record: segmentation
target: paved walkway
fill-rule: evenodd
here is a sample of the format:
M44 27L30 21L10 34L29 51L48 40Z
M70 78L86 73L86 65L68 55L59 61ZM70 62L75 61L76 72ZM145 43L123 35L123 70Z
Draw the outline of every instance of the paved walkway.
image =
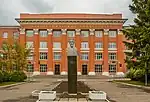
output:
M99 78L93 79L95 78L89 78L83 77L85 78L81 78L78 80L86 81L84 82L92 88L97 90L101 90L106 92L108 96L111 100L115 100L112 102L150 102L150 93L144 92L143 90L131 87L129 87L122 85L117 84L109 82L107 82L107 79ZM36 82L28 83L12 87L8 88L0 89L0 102L35 102L35 99L29 98L29 95L30 97L32 91L37 90L48 89L52 88L56 85L58 84L58 78L45 77L37 78L36 77ZM83 100L85 100L84 98L82 101L83 102ZM73 99L68 99L71 100ZM23 101L18 101L21 100ZM63 102L62 99L61 101ZM76 100L75 98L74 100Z

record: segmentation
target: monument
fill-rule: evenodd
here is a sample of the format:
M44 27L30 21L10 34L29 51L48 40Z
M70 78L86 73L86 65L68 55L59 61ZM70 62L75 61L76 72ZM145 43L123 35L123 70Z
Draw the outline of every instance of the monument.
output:
M71 94L77 94L77 57L78 55L77 50L74 45L75 41L74 43L74 40L70 40L69 43L70 46L67 48L67 52L68 66L68 93Z

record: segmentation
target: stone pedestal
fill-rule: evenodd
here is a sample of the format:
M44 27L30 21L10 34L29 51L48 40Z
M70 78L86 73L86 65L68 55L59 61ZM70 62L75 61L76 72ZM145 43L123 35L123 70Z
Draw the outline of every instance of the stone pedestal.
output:
M109 76L109 72L102 72L102 75L107 76Z
M38 71L34 71L33 74L33 76L40 75L40 72Z
M77 72L77 75L82 75L81 72Z
M91 76L95 75L95 72L90 72L87 74Z
M49 71L48 70L47 75L53 75L55 74L51 71Z
M63 72L62 70L61 75L67 75L68 73L64 71Z
M116 75L120 77L124 77L126 75L122 72L117 72Z

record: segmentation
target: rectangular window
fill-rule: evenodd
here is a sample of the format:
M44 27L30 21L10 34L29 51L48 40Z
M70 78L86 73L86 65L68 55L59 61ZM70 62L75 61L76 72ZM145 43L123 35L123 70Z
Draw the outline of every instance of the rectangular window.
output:
M34 48L33 42L26 42L26 48Z
M40 42L40 48L47 48L47 42Z
M109 65L109 72L112 73L112 72L116 73L116 65Z
M19 33L18 32L14 32L13 34L13 38L16 39L20 38L19 37Z
M53 48L61 48L61 43L59 42L53 42Z
M109 44L109 48L116 48L116 42L112 42L110 43Z
M95 59L98 60L102 60L102 53L95 53Z
M81 44L81 48L89 48L88 43L89 42L82 42Z
M69 37L75 37L75 31L67 31L68 38Z
M102 72L102 65L100 64L95 64L95 72L98 73Z
M82 53L81 58L83 60L88 60L88 53Z
M60 31L53 31L53 36L56 37L60 37L62 32Z
M60 60L61 58L61 54L58 52L54 52L54 60Z
M45 59L43 60L47 59L47 53L43 52L40 52L40 60L42 60Z
M47 72L47 64L40 64L40 72Z
M109 37L116 37L117 33L117 31L109 31Z
M8 38L8 32L3 32L3 38Z
M102 37L103 36L103 32L101 31L95 31L95 36L98 37Z
M109 60L116 60L116 53L109 53Z
M89 35L89 31L81 31L81 36L84 37L88 37Z
M96 42L95 44L95 48L103 48L102 42Z
M30 72L34 72L34 65L32 64L28 64L27 67L28 68L27 71Z
M34 31L32 30L26 30L26 36L28 37L32 37L34 35Z
M48 35L48 31L46 30L40 30L39 34L40 32L40 37L47 37Z

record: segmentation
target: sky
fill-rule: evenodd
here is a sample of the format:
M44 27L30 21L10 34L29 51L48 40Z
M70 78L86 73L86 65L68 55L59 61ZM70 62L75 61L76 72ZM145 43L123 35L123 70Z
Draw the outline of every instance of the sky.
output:
M124 24L126 25L133 24L134 14L130 11L128 6L132 3L132 0L0 0L0 25L14 25L18 24L15 20L15 18L19 18L20 13L97 13L95 14L100 13L121 13L123 14L123 18L127 18L129 20Z

